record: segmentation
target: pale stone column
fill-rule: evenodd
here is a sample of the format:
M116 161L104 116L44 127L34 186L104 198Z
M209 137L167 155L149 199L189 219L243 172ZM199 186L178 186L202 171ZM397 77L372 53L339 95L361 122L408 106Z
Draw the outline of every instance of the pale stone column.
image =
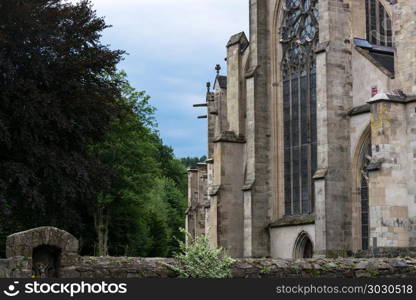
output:
M208 159L212 158L214 145L213 146L213 141L215 137L215 126L217 110L215 106L215 102L214 93L213 93L209 91L210 85L210 83L207 83L207 89L208 89L206 97L207 107L207 116L208 124L207 128L208 138L208 146L207 157Z
M222 166L220 157L217 150L218 146L216 145L215 140L224 131L228 130L227 109L227 91L226 86L221 86L220 81L219 69L214 85L214 91L209 94L208 100L209 114L208 118L209 132L209 156L207 161L208 167L207 169L208 173L208 198L209 206L208 233L207 235L209 243L212 248L217 248L219 245L219 239L218 224L220 221L219 217L218 204L219 192L221 181L221 174Z
M195 208L197 204L198 192L198 171L195 169L188 169L188 207L186 215L186 231L191 239L195 238L196 230L196 213ZM187 238L187 242L189 242L188 237Z
M244 242L243 231L243 193L241 189L244 179L244 174L242 160L244 148L244 140L236 136L234 132L227 131L223 133L215 139L214 143L214 184L211 189L215 189L215 191L211 191L211 208L210 217L217 222L214 225L216 232L211 235L211 245L216 245L225 248L230 256L239 258L243 257L243 246Z
M250 50L249 63L250 69L246 75L246 86L247 94L246 105L247 109L246 122L246 175L244 181L244 188L245 209L245 243L246 247L244 255L248 257L266 257L270 255L270 243L267 228L271 221L269 208L271 193L270 181L272 164L270 159L271 133L270 109L271 105L269 96L270 88L268 84L270 75L270 37L268 27L268 0L250 0Z
M207 199L207 163L198 163L197 166L197 175L198 193L196 217L196 229L195 236L201 236L205 235L206 227L206 221L205 210Z
M210 197L209 225L208 232L208 241L211 248L218 248L218 202L217 197L218 187L213 187L212 185L209 189Z
M227 117L229 122L230 130L236 133L237 136L245 134L245 122L244 118L245 106L245 97L242 84L244 78L242 60L243 51L247 48L249 43L243 31L231 37L227 45Z
M395 66L396 80L398 87L408 94L416 94L416 1L412 0L398 0L397 2L393 7L393 11L394 41L396 53L395 58Z
M359 0L361 1L353 0L349 0L349 3L351 7L352 12L353 28L352 27L353 33L353 37L358 38L366 39L366 5L365 0Z
M212 151L211 158L208 158L206 162L207 164L207 203L206 226L206 235L211 247L216 248L217 244L216 227L216 199L215 195L213 195L212 191L214 184L214 166L212 157L214 148L214 142L212 145Z
M213 139L218 136L223 132L229 130L229 125L227 115L228 117L227 110L227 88L220 85L219 80L219 76L217 76L214 86L214 90L213 97L214 103L213 107L216 107L210 112L215 114L214 128L213 133Z
M346 254L346 250L351 249L351 232L352 228L351 219L352 210L351 203L351 188L350 144L349 121L346 113L352 105L352 73L351 58L352 54L351 37L352 30L351 25L351 11L347 0L328 0L319 2L319 16L320 44L317 50L317 115L318 137L318 170L315 178L316 210L316 236L315 255L321 255L334 256Z

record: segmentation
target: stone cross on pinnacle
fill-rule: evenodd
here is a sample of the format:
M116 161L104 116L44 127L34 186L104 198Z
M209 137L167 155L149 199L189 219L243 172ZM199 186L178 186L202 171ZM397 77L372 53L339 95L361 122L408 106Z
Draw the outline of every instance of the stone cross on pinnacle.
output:
M215 68L215 69L217 73L217 75L218 77L221 69L221 67L218 63Z

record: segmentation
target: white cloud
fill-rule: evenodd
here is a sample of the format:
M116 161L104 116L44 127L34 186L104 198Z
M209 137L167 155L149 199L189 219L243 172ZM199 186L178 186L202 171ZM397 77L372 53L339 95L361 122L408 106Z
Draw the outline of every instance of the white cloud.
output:
M248 7L248 1L242 0L138 0L121 0L117 1L111 0L92 0L98 15L106 16L106 21L114 26L110 31L112 38L121 38L130 46L140 47L143 52L154 57L159 57L163 55L166 59L175 59L183 54L197 56L207 48L214 48L224 50L226 40L234 33L248 29L243 24L247 23L248 17L246 8L240 4L244 1Z
M247 31L248 9L248 0L117 0L91 0L98 15L106 17L106 21L114 26L113 31L123 33L119 37L132 43L139 44L152 43L158 45L170 46L175 45L184 47L188 46L196 47L198 43L209 44L218 47L217 43L222 41L230 35L243 30Z

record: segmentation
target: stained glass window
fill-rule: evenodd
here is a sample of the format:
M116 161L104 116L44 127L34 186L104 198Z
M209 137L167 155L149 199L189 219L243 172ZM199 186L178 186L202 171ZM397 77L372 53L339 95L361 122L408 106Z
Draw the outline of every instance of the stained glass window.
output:
M392 47L393 46L392 37L392 23L391 18L386 11L382 3L377 0L366 0L366 22L367 40L372 44L376 45Z
M284 17L281 29L281 40L283 55L282 63L284 128L284 179L285 215L302 215L312 213L314 208L314 200L313 175L317 168L317 135L316 112L316 68L315 49L319 38L318 15L318 0L286 0L284 4Z

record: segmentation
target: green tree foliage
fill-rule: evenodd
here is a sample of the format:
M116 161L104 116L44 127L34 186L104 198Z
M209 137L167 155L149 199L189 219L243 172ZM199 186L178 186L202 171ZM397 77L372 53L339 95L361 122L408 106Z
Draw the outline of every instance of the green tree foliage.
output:
M76 5L66 4L59 0L29 0L25 1L1 0L0 5L0 202L0 219L8 221L0 223L2 232L9 233L35 226L46 225L58 226L80 236L85 230L81 212L86 211L99 192L107 189L110 181L107 170L88 152L88 145L101 141L109 127L111 119L119 114L121 109L118 101L120 94L118 83L101 74L115 74L117 64L122 58L122 51L113 51L100 43L100 34L107 26L102 18L98 18L87 1L82 1Z
M183 165L187 168L195 168L198 163L204 163L207 159L207 158L205 155L200 157L188 157L182 158L180 159Z
M156 138L159 140L155 142L159 145L158 150L158 155L157 153L158 160L161 164L162 175L168 178L171 178L180 189L181 191L186 192L187 182L185 174L186 174L186 169L179 159L175 159L174 153L172 148L168 146L164 145L160 138Z
M148 103L148 97L142 92L136 92L129 84L126 78L126 74L122 72L113 78L114 82L119 82L122 93L120 100L126 109L119 117L113 119L111 129L107 132L104 142L93 146L91 150L104 166L111 170L111 188L105 192L101 193L94 204L92 213L98 238L98 243L96 251L97 255L108 255L108 240L110 228L119 225L116 218L111 222L113 211L117 212L121 209L128 211L129 213L138 212L132 216L125 215L126 222L131 218L140 218L142 210L134 208L143 207L146 196L159 172L155 155L157 148L153 142L152 119L153 108Z
M173 237L183 225L184 220L186 179L185 170L179 161L175 159L172 149L163 144L157 133L153 116L154 109L149 103L149 97L143 92L138 92L129 85L125 72L121 72L113 79L119 82L122 92L121 100L128 109L121 117L114 120L111 129L107 134L105 142L97 145L92 149L103 164L109 167L113 172L112 189L98 197L93 212L98 239L97 247L95 252L99 255L163 256L170 255L178 246Z
M184 213L186 209L185 192L181 191L178 185L171 178L163 177L158 180L158 181L154 188L151 196L152 200L152 211L156 214L164 216L158 220L163 221L167 232L158 231L153 231L153 234L160 236L167 236L166 244L164 245L163 249L158 249L148 255L151 256L172 256L174 252L179 249L179 241L183 241L184 235L179 229L184 227ZM154 235L153 240L157 240L160 238L155 236ZM165 253L162 251L166 251L166 255L162 255L159 253Z

